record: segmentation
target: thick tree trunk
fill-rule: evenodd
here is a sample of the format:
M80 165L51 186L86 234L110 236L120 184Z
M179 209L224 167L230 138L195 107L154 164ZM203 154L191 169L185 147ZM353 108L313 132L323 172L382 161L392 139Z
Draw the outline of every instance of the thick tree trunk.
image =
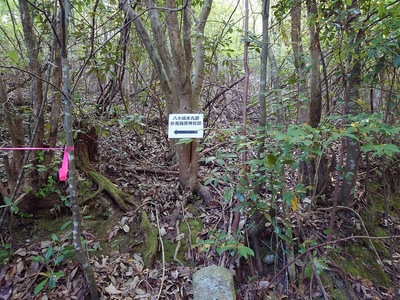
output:
M148 14L151 26L152 36L148 33L141 19L125 0L120 0L120 5L130 19L135 25L139 36L147 51L160 80L160 85L166 98L167 114L176 113L192 113L198 111L200 95L204 77L204 28L211 9L212 0L205 0L201 11L196 21L195 30L195 55L192 54L191 38L193 34L191 1L187 2L185 6L180 9L176 8L176 1L166 0L165 5L167 9L165 17L166 28L165 30L155 0L146 0L145 3L148 8ZM187 145L176 145L177 155L179 161L180 183L185 190L196 192L208 201L212 196L198 183L198 163L197 142L193 142ZM179 20L183 20L182 25Z

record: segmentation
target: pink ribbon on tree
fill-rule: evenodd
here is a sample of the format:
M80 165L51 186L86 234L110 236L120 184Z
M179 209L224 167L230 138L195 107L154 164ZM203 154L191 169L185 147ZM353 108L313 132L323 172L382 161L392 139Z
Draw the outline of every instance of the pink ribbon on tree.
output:
M59 180L62 181L66 181L68 173L68 168L69 162L68 151L70 150L74 150L74 146L73 146L69 148L66 147L64 151L62 165L60 169L59 170Z
M0 151L9 151L7 150L14 151L21 150L26 151L24 150L33 151L38 150L51 151L64 150L62 165L60 169L59 170L59 180L62 181L66 181L68 173L68 163L69 165L68 151L73 150L74 150L74 146L70 146L72 147L59 148L55 148L35 147L22 147L16 148L4 147L0 147Z

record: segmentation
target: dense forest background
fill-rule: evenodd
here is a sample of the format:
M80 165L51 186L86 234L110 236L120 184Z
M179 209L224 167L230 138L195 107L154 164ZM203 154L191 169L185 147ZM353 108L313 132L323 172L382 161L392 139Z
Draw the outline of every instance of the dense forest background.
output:
M240 0L236 1L210 0L159 1L103 0L5 0L0 2L0 181L0 299L192 299L191 277L196 270L214 264L226 267L234 274L237 299L400 299L400 159L399 137L400 95L400 0ZM168 116L173 113L204 115L204 138L168 139Z

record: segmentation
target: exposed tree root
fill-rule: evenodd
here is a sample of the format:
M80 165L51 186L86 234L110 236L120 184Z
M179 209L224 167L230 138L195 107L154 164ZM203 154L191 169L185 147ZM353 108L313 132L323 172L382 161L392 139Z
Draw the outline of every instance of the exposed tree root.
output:
M140 205L132 199L132 196L126 193L121 190L116 186L107 178L99 173L93 170L89 170L85 168L78 168L83 172L98 185L99 189L95 193L95 195L99 194L102 190L108 193L116 203L120 209L126 212L130 211L132 209L126 203L132 204L135 208Z
M122 211L127 212L131 210L128 204L138 207L139 203L132 198L132 196L126 193L120 189L115 185L106 177L96 171L92 165L89 158L95 156L96 147L94 146L95 142L96 136L93 136L93 131L91 130L88 132L92 134L85 134L79 131L77 138L76 146L77 168L85 174L85 175L96 183L98 187L98 190L88 197L84 198L84 202L86 202L93 198L103 191L108 193Z
M93 145L96 138L91 135L80 132L78 134L76 146L77 168L85 174L90 179L97 184L98 188L93 194L87 197L82 201L86 202L94 198L102 192L106 192L115 202L120 209L125 212L133 211L131 205L137 209L140 205L138 199L134 199L130 194L126 193L120 189L106 177L95 170L90 161L90 157L94 156L96 149ZM158 231L150 222L146 213L143 209L140 213L140 229L143 235L143 245L139 247L138 251L141 253L146 267L152 266L158 249Z

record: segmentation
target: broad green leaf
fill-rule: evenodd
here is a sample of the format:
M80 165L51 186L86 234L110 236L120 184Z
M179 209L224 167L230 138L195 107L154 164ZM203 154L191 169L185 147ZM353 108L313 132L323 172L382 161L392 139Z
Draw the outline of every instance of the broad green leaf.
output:
M57 271L59 272L55 272L53 275L58 278L64 277L65 276L65 272L61 271Z
M179 141L175 144L185 144L185 145L189 144L194 140L191 138L181 138L183 139L179 139Z
M16 51L9 51L7 54L7 56L11 58L14 62L18 62L19 58L18 52Z
M63 261L64 257L64 255L60 255L55 259L54 263L56 266L61 262Z
M283 200L286 204L291 205L292 205L292 202L295 197L295 195L291 192L285 192L283 195Z
M50 278L46 278L41 282L40 282L36 288L34 290L34 294L37 295L44 287L47 283L49 279Z
M278 159L275 155L271 154L268 154L265 159L266 163L266 164L268 167L272 167L276 165Z
M238 251L239 256L244 257L246 260L250 254L251 257L252 256L254 256L254 251L250 248L246 246L242 245L239 245L237 249Z
M211 177L207 179L204 183L205 186L209 185L209 184L215 179Z
M322 270L329 270L329 268L327 264L320 258L314 257L313 261L317 272L319 276L322 272L324 271Z
M228 201L232 199L234 191L234 189L235 188L232 187L228 188L228 189L224 191L223 198L226 201Z
M53 253L54 248L51 246L47 249L47 250L45 254L45 260L48 261L49 261Z
M398 55L394 58L393 62L393 66L396 68L398 68L400 65L400 55Z

